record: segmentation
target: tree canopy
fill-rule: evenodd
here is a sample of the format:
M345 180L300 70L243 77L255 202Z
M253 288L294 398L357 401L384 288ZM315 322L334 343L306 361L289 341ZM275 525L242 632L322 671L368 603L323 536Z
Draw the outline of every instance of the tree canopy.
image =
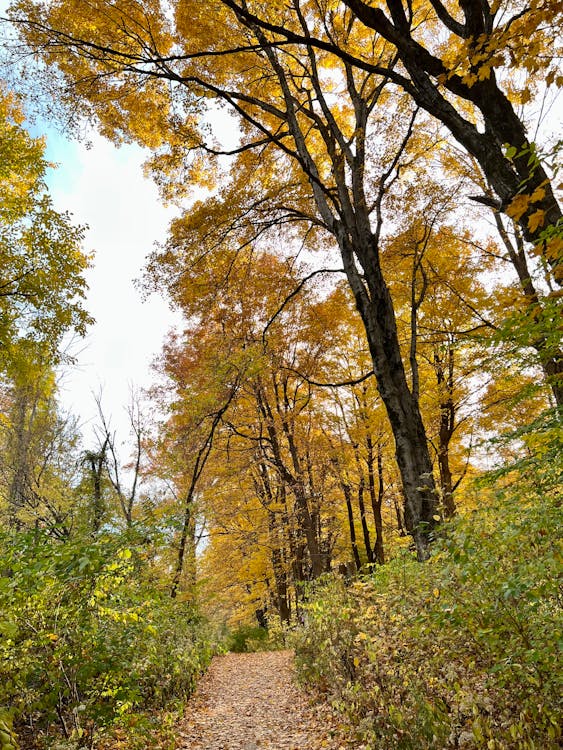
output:
M44 157L45 144L42 140L31 138L23 126L24 115L14 96L2 88L0 92L0 360L3 369L8 365L20 340L27 338L38 342L55 357L63 334L71 330L83 335L91 319L82 305L87 290L84 274L91 260L82 250L84 228L73 226L69 215L55 210L45 184L45 173L49 166Z
M43 143L28 136L15 98L3 90L1 104L0 364L1 368L0 497L7 514L0 530L0 602L16 592L7 621L0 620L0 653L18 676L0 692L0 700L16 701L17 726L57 724L68 743L101 742L128 716L162 707L169 697L188 694L212 647L199 613L234 631L226 642L246 649L251 634L286 644L287 627L296 628L302 673L331 691L365 742L396 747L528 748L559 741L551 664L556 645L546 626L558 616L555 575L563 371L560 329L563 231L558 193L560 142L539 132L543 109L563 82L559 72L561 6L553 0L273 0L16 0L8 13L18 35L11 48L19 86L71 124L88 122L117 144L134 141L147 150L146 169L179 212L147 260L143 288L162 295L182 314L156 362L150 412L132 399L127 459L98 397L99 420L93 442L82 446L76 422L59 408L53 367L63 333L85 328L83 230L53 209L47 191ZM36 645L49 666L37 677ZM44 591L34 578L34 569L49 582ZM483 470L494 459L501 466L493 475ZM170 662L181 653L182 676ZM51 597L62 616L46 611Z

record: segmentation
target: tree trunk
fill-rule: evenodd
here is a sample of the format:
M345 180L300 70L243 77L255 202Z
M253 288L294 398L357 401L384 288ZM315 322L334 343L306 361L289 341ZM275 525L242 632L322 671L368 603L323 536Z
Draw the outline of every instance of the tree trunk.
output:
M364 500L364 482L363 477L360 480L358 487L358 503L360 514L360 518L365 549L368 563L373 563L374 559L369 530L367 522L366 511Z
M352 247L347 237L342 234L339 239L345 268L366 332L378 389L388 415L395 442L397 461L402 482L405 502L404 512L406 528L413 538L419 560L427 560L430 537L437 520L437 499L428 444L418 402L413 396L408 385L402 357L391 296L381 271L378 254L372 236L364 237L363 247L357 245ZM354 261L355 254L359 259L364 273L362 280Z
M316 578L328 570L328 562L321 549L316 526L309 504L301 462L287 415L283 413L283 409L276 389L274 388L276 400L276 410L280 418L281 426L281 433L275 419L263 385L257 380L254 390L259 410L264 419L270 442L270 447L272 452L271 461L278 471L281 482L285 483L294 496L297 521L306 543L306 547L310 557L312 577ZM291 461L292 471L288 468L282 454L282 434L285 438Z
M384 483L382 453L381 445L378 444L377 459L378 491L376 496L375 487L373 465L373 446L370 436L368 444L368 467L370 494L376 532L376 537L373 550L373 554L374 562L381 565L385 563L383 535L382 507L384 495Z
M527 311L531 318L543 315L545 305L534 286L528 266L522 237L516 228L515 232L516 248L514 245L499 215L495 211L495 220L499 234L507 250L510 259L517 273L528 306ZM563 354L560 348L554 343L547 343L545 336L541 335L532 338L530 344L536 351L547 382L552 391L557 407L563 407Z
M455 429L455 407L453 395L453 383L454 353L452 345L448 345L445 363L437 351L434 355L434 365L440 396L440 419L437 456L438 462L444 515L449 518L453 517L456 512L456 508L453 496L453 482L449 459L449 445Z
M386 2L391 18L387 17L382 9L373 7L362 0L343 0L366 26L375 31L395 46L398 56L410 78L408 91L418 105L446 126L455 138L478 162L484 175L498 196L500 210L506 212L513 198L520 192L531 194L539 187L543 192L542 197L529 206L518 221L523 235L528 242L542 244L540 234L545 227L555 227L561 221L562 213L553 193L548 175L537 159L527 139L525 127L508 98L499 86L493 68L486 79L467 84L461 76L451 75L440 59L433 55L413 38L412 29L401 3L391 0ZM489 34L492 18L488 5L477 0L464 0L460 5L465 17L465 24L460 24L457 33L461 40L473 43ZM481 129L461 113L441 89L443 85L454 95L472 103L482 114L485 126ZM563 259L546 254L545 258L556 284L563 285ZM531 230L528 217L539 209L545 212L543 224ZM502 152L505 143L515 148L516 154L511 160Z
M357 571L360 571L361 567L361 562L358 549L355 530L351 491L350 486L344 482L341 484L345 499L347 512L351 547L354 561Z
M274 604L282 623L289 624L291 619L291 611L288 593L288 584L286 567L284 564L282 548L278 540L280 530L277 523L276 514L270 511L268 517L270 542L271 546L271 557L275 583Z
M405 529L400 505L397 499L396 495L393 495L393 502L395 510L398 532L399 530L399 536L403 537L407 535L407 533Z

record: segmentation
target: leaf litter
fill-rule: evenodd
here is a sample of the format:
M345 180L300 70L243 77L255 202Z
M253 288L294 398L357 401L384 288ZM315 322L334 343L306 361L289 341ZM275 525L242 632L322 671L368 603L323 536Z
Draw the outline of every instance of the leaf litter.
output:
M295 682L292 651L277 651L238 654L231 653L215 658L188 705L185 719L179 727L178 736L180 750L347 750L352 747L361 750L359 745L351 743L338 719L327 704L314 705L311 699Z

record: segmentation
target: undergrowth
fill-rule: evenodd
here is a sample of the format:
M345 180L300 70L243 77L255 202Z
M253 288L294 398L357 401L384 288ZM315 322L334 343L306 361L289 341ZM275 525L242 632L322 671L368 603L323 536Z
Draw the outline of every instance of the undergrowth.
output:
M446 526L429 562L421 566L407 553L347 588L342 581L328 576L317 588L308 605L306 626L297 636L297 658L300 677L325 692L356 729L359 739L371 748L415 750L429 748L486 748L490 750L544 750L561 746L561 716L561 457L560 430L555 424L519 465L493 476L495 500Z
M193 690L198 676L206 667L214 650L213 637L191 604L171 599L168 592L155 585L144 558L144 550L122 536L109 534L100 539L83 538L56 543L40 531L6 534L0 538L0 707L5 727L12 725L25 748L53 745L59 748L94 748L116 743L125 732L128 748L157 746L162 741L165 712L184 702Z

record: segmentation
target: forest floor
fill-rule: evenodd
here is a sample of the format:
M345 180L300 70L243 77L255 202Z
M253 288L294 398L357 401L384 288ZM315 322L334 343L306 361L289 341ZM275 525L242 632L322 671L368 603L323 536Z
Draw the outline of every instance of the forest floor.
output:
M288 651L229 654L215 658L188 705L185 720L180 724L178 735L182 750L342 750L350 748L360 749L359 745L346 738L337 718L326 704L314 705L309 697L296 685L293 666L293 653Z

